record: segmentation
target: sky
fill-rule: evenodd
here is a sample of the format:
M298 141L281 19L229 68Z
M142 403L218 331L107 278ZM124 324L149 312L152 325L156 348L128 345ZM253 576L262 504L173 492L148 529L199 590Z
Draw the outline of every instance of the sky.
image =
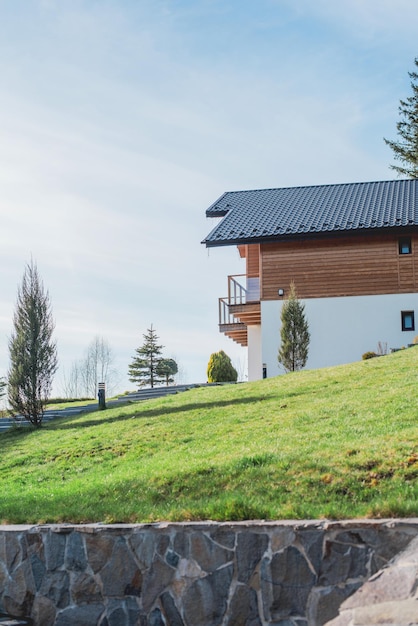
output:
M180 368L179 382L204 383L210 353L223 349L245 380L246 350L218 332L218 298L227 295L227 276L245 272L245 264L234 247L207 249L200 243L216 224L205 217L205 211L224 191L305 185L396 179L391 151L382 138L396 139L399 101L411 95L409 74L417 57L418 7L414 0L191 0L0 0L0 376L6 375L9 364L8 344L18 289L27 263L34 259L52 304L60 367L54 380L54 394L60 396L73 363L81 359L94 337L103 337L112 349L120 393L137 387L128 378L128 366L151 323L164 347L164 356L175 358Z

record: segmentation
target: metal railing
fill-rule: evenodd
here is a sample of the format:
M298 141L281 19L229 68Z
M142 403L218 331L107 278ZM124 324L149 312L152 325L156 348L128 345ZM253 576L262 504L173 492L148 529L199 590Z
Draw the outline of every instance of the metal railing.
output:
M219 298L218 304L219 308L219 325L229 325L237 323L234 317L230 312L228 300L227 298Z
M260 297L260 281L259 277L248 277L244 274L239 275L234 275L228 276L228 300L230 305L239 305L251 302L259 301Z
M245 277L245 275L237 275L233 276L228 276L228 301L229 305L238 305L245 304L246 302L247 289L236 279L240 278Z
M243 274L240 275L228 276L228 296L223 298L219 298L219 325L229 325L238 323L233 315L230 311L230 306L239 305L244 305L250 302L255 302L259 300L260 296L260 281L258 277L250 278ZM242 279L245 279L245 286L237 279Z

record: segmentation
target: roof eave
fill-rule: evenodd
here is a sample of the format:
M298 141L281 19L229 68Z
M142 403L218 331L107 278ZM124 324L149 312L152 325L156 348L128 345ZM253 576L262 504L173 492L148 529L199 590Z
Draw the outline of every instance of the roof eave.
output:
M418 232L418 225L412 224L407 225L366 228L322 231L295 233L276 235L272 235L253 237L240 237L216 240L208 239L203 240L201 243L206 245L206 247L217 247L252 244L267 243L274 243L290 241L297 241L319 239L325 239L346 236L366 236L370 234L401 234L400 231L407 232Z

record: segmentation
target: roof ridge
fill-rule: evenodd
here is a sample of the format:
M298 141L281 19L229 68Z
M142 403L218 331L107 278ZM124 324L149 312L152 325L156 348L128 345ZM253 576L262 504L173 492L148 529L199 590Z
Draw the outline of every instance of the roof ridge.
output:
M369 181L346 182L342 183L333 183L302 185L279 187L272 187L249 189L244 189L240 190L238 189L230 191L225 191L216 202L217 202L227 194L246 193L251 193L263 191L288 190L318 188L344 186L380 184L392 183L411 182L417 179L412 178L406 178L404 179L393 179Z

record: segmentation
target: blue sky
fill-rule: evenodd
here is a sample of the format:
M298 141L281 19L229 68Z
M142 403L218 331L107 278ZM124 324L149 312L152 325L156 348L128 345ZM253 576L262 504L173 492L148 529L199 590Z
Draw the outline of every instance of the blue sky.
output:
M242 273L245 267L234 248L207 250L199 243L215 225L205 218L205 209L226 190L392 179L396 174L388 168L393 158L382 137L396 138L399 100L410 95L410 76L417 53L418 11L415 0L77 0L0 0L0 269L0 376L7 373L9 337L18 286L26 263L33 256L50 296L54 312L60 364L54 389L58 394L65 374L96 335L104 337L112 347L121 379L119 391L135 388L127 377L128 364L152 322L168 355L177 358L184 382L203 382L210 353L224 348L241 371L244 367L246 351L217 332L217 299L226 295L228 274Z

